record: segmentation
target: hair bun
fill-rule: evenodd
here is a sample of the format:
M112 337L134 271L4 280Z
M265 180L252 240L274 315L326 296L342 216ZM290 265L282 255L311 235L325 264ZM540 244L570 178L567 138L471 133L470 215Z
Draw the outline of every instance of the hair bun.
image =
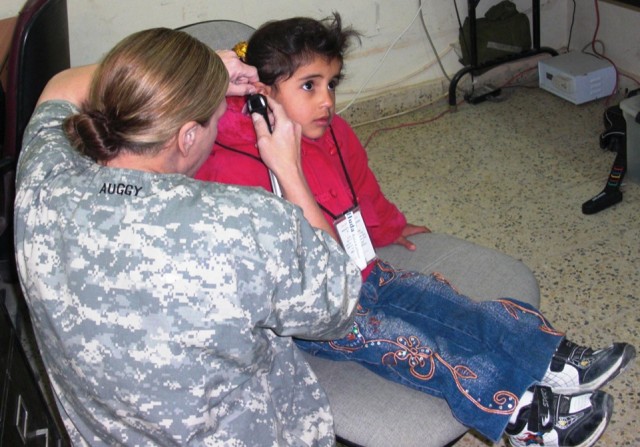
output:
M103 113L96 111L84 112L73 115L66 119L64 124L65 130L73 146L83 153L96 160L109 160L114 158L119 153L121 142L114 138L112 130L110 127L108 118Z

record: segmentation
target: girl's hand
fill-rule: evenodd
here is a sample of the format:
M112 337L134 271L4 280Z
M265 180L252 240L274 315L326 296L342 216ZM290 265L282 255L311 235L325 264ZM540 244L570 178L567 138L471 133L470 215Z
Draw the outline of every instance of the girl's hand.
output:
M411 224L407 224L403 230L401 236L398 237L394 243L402 246L411 251L415 251L416 247L407 237L417 234L424 233L429 233L432 231L425 226L418 226Z

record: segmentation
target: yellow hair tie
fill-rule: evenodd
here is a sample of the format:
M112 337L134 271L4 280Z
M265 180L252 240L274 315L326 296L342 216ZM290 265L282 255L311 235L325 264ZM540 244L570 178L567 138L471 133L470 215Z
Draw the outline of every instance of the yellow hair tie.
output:
M248 44L246 41L242 41L238 43L233 47L233 50L239 58L243 61L245 60Z

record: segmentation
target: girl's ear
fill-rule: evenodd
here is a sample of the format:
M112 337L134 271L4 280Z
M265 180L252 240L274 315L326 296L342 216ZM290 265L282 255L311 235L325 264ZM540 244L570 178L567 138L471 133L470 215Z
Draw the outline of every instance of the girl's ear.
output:
M272 88L272 87L260 82L258 82L254 84L257 88L257 92L262 94L266 96L269 96L271 92Z

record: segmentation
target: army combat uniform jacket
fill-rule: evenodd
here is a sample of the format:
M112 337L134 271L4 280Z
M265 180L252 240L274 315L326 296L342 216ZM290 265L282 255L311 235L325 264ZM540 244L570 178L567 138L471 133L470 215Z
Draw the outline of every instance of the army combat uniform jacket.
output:
M330 339L342 336L350 329L360 285L360 273L331 237L307 224L298 208L263 191L197 181L178 174L160 174L101 166L71 148L60 126L65 117L77 111L71 104L54 100L38 107L26 132L18 169L15 221L17 261L21 285L29 305L40 350L51 379L58 405L74 445L231 445L235 446L330 445L334 443L333 421L326 396L290 338Z

